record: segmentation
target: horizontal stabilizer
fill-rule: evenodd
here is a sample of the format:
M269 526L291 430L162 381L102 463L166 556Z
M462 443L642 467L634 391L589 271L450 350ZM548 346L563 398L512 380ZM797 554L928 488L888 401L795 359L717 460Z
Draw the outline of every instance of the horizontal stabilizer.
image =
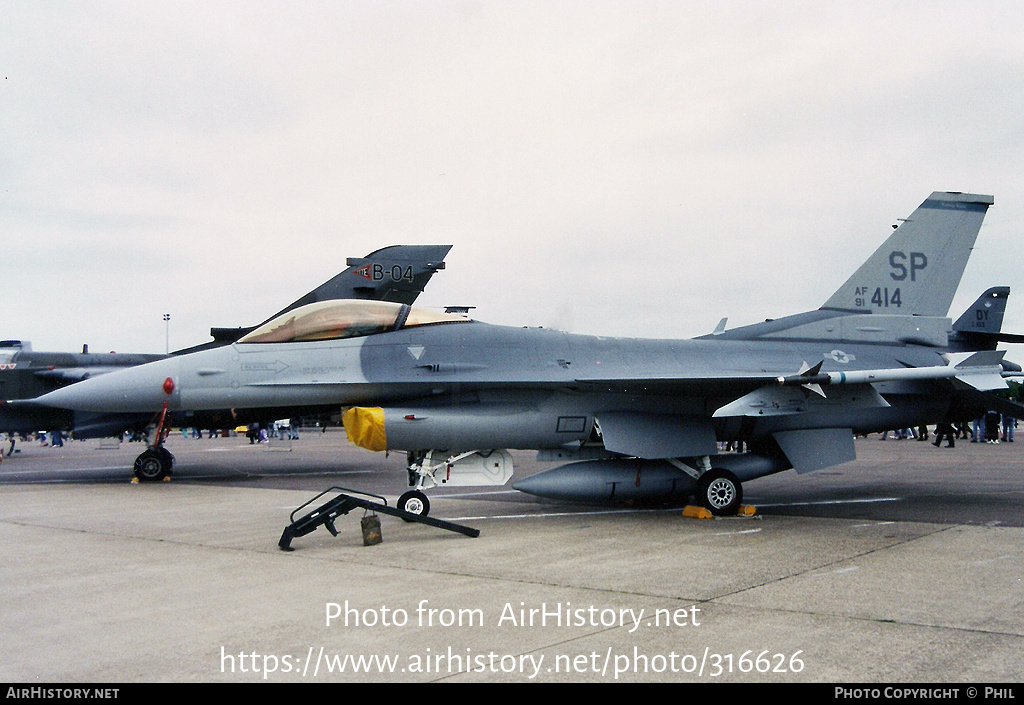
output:
M960 394L966 396L974 404L987 410L994 411L1006 416L1020 420L1024 420L1024 406L1018 403L994 394L971 389L961 391Z
M1024 334L1018 334L999 332L995 333L977 332L960 332L959 334L963 339L975 342L977 345L986 344L992 347L1001 342L1006 343L1024 343Z

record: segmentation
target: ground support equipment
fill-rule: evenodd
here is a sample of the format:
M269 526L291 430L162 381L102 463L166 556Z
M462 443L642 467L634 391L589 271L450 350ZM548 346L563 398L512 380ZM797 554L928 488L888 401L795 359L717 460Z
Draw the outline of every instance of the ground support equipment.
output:
M291 542L293 538L309 534L323 524L334 537L338 535L334 522L337 517L358 508L402 518L406 521L421 523L475 538L479 536L480 530L387 506L387 500L383 497L340 487L331 487L294 510L290 516L291 522L284 530L278 544L281 550L292 551ZM332 491L340 491L341 493L303 516L296 518L298 513ZM381 502L372 501L363 497L373 497Z

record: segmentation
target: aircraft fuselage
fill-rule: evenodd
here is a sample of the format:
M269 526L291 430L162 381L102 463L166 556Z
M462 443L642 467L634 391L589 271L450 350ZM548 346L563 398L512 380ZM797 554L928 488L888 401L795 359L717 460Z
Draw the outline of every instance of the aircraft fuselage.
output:
M102 413L153 413L168 401L168 411L275 408L284 417L289 409L371 405L433 410L434 416L457 408L483 414L480 427L499 429L485 439L491 447L552 448L584 441L592 435L595 413L628 411L706 418L723 405L781 375L797 374L802 364L824 360L823 372L944 365L940 350L920 346L877 345L787 341L673 340L623 339L569 334L551 330L469 323L426 326L350 339L279 343L239 343L178 358L170 358L64 389L56 403L83 411ZM844 426L862 432L935 422L948 408L949 398L934 391L943 381L885 383L878 389L892 406L882 409L837 404L795 415L717 419L714 424L719 438L753 438L789 428ZM496 420L517 415L518 419L504 427ZM915 398L913 404L898 404L902 396ZM715 379L707 379L706 370L715 369ZM167 379L172 382L170 395L164 390Z

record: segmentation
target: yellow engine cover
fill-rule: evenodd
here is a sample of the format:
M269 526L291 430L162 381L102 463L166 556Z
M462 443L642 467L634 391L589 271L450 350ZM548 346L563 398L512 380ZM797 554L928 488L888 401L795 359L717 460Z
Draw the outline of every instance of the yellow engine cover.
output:
M379 407L351 407L342 413L342 420L347 436L352 443L372 451L382 451L387 450L387 445L384 410Z

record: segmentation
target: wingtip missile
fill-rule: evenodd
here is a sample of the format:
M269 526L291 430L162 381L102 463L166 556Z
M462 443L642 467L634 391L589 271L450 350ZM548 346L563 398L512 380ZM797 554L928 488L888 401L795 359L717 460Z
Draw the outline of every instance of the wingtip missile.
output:
M1006 387L1001 363L1006 351L982 351L962 353L947 353L947 366L938 366L829 372L815 372L821 365L796 375L780 376L776 380L779 386L794 386L856 384L868 384L884 382L947 379L957 379L976 389L987 391Z

